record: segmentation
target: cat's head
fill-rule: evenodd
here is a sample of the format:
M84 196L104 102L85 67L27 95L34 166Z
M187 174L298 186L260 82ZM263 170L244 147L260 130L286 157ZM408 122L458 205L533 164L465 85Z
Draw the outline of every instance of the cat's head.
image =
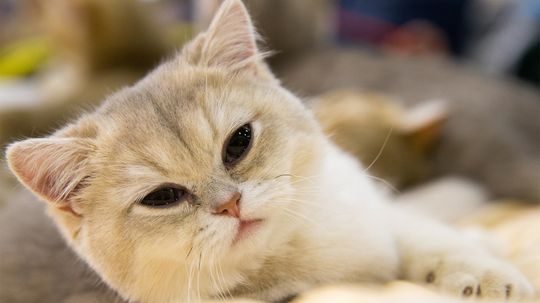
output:
M173 60L162 65L138 83L111 96L99 110L87 115L48 138L27 140L10 145L7 154L9 165L21 182L48 203L52 215L66 238L74 248L111 285L125 296L138 301L166 302L200 293L215 295L241 282L247 272L261 266L264 258L275 254L294 234L296 209L301 206L299 196L310 194L309 181L317 172L322 155L320 146L327 143L312 115L297 98L281 87L263 61L263 55L256 47L256 35L249 16L240 0L226 0L207 31L198 36Z

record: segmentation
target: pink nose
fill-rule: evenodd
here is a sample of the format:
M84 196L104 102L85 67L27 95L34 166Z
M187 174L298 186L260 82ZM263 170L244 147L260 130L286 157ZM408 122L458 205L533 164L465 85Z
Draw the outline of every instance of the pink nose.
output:
M240 218L239 201L240 203L241 194L238 192L236 192L228 199L218 204L218 206L214 209L213 213L219 215L226 215L237 218Z

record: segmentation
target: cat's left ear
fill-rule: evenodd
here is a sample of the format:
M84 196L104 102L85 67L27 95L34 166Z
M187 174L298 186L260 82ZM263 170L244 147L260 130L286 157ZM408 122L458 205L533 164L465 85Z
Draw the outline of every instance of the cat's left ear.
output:
M251 76L255 76L260 80L277 81L264 61L265 53L259 50L256 43L258 35L253 25L250 17L245 6L241 0L225 0L214 17L207 31L200 34L191 42L185 46L182 52L182 58L191 64L212 67L222 67L233 72L247 73Z
M22 184L44 200L67 214L78 216L82 215L75 204L73 198L87 174L89 154L94 150L94 146L89 139L75 138L59 138L52 137L40 139L31 139L15 143L9 146L6 155L10 168Z

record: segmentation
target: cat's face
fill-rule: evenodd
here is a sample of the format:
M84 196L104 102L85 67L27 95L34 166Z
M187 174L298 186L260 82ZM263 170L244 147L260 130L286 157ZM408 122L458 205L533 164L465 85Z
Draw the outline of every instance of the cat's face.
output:
M186 47L178 58L161 66L136 85L112 95L102 108L46 139L33 139L13 144L7 152L10 166L24 184L51 204L52 214L74 248L121 294L134 300L162 302L200 295L216 295L242 282L246 274L260 266L266 257L274 254L293 237L295 216L309 192L309 178L316 174L321 155L316 151L325 140L311 115L298 99L279 86L262 61L256 46L250 20L240 0L230 0L225 2L209 30Z
M143 83L112 98L100 115L101 123L107 127L99 131L95 162L95 175L83 192L85 201L90 201L84 211L89 223L85 230L89 254L115 273L121 272L121 260L131 260L136 268L129 275L167 277L154 286L162 292L176 284L187 285L186 272L200 259L215 270L218 265L230 269L241 266L258 266L257 262L250 264L253 258L271 255L275 246L288 239L291 226L287 223L297 208L294 204L306 190L300 180L312 174L317 139L311 121L298 102L284 91L264 84L260 85L242 77L231 79L227 74L187 68L170 80L171 71L176 68L173 64L159 70ZM161 188L165 188L165 201L171 197L178 200L162 207L145 205L147 196ZM223 209L223 203L229 202L237 193L241 195L238 203L239 219L232 209ZM236 153L233 140L240 140L243 152ZM145 278L139 283L149 283ZM156 203L165 204L158 199Z

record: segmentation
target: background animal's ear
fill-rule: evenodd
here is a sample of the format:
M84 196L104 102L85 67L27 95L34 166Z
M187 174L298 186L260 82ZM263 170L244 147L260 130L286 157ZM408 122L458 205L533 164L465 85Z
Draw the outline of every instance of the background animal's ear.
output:
M88 158L94 146L89 139L71 138L45 138L43 139L31 139L15 143L8 147L7 158L10 168L21 182L28 188L43 199L51 203L59 209L81 217L80 211L75 208L71 199L77 190L79 185L88 174Z
M196 65L222 67L235 72L245 72L264 80L277 81L263 61L265 54L258 49L256 41L258 36L246 8L241 0L226 0L222 4L213 19L207 31L198 35L195 39L184 48L182 52L182 58L191 64Z
M426 152L430 150L440 137L444 123L448 116L448 112L447 103L443 100L431 100L420 104L408 110L407 111L401 122L401 130L407 137L414 148L422 152Z

